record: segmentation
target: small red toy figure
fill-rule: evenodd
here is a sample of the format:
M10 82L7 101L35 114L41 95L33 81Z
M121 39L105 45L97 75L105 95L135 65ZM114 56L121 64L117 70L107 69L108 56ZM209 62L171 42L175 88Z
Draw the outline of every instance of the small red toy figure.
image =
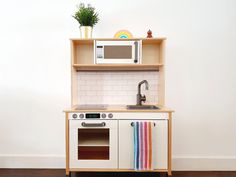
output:
M152 35L152 31L149 29L147 33L147 38L152 38L153 36Z

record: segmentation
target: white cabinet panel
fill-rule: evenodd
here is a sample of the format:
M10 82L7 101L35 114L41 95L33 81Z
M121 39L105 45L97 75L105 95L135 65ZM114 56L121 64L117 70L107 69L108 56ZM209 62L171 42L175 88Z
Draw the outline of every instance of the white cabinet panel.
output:
M134 131L132 126L131 125L132 122L137 121L148 121L155 122L155 126L153 130L153 161L153 165L154 169L167 169L168 167L168 120L119 120L119 169L134 169L134 153L133 148L134 150L133 141L134 143L133 133Z

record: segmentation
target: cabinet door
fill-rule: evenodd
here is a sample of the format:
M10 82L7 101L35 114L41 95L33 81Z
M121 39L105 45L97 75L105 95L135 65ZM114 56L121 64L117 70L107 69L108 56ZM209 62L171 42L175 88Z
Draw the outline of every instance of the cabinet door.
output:
M163 169L167 169L168 167L168 129L167 122L169 120L120 120L119 123L119 168L122 169L134 169L134 144L133 146L134 140L133 133L134 131L132 126L131 125L132 122L139 121L150 121L155 123L155 125L153 129L153 137L152 135L153 141L152 139L153 145L153 168L158 170Z
M69 155L70 162L69 164L70 168L117 168L118 164L117 159L118 159L117 144L118 140L117 127L118 123L117 120L84 120L86 121L78 120L70 120L69 125L70 129L69 136L69 144L70 148ZM101 123L104 126L100 126Z

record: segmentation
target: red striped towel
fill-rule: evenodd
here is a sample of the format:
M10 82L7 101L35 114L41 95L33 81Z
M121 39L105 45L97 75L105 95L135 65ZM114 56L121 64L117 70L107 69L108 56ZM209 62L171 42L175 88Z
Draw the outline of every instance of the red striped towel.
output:
M134 125L134 169L137 170L151 170L152 168L152 127L153 123L149 122L135 122Z

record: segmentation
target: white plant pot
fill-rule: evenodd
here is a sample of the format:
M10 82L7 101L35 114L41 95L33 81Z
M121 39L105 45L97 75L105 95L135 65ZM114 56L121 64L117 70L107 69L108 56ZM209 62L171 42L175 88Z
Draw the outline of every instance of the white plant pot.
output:
M81 38L92 38L92 29L94 29L90 26L81 26L80 29L80 34Z

